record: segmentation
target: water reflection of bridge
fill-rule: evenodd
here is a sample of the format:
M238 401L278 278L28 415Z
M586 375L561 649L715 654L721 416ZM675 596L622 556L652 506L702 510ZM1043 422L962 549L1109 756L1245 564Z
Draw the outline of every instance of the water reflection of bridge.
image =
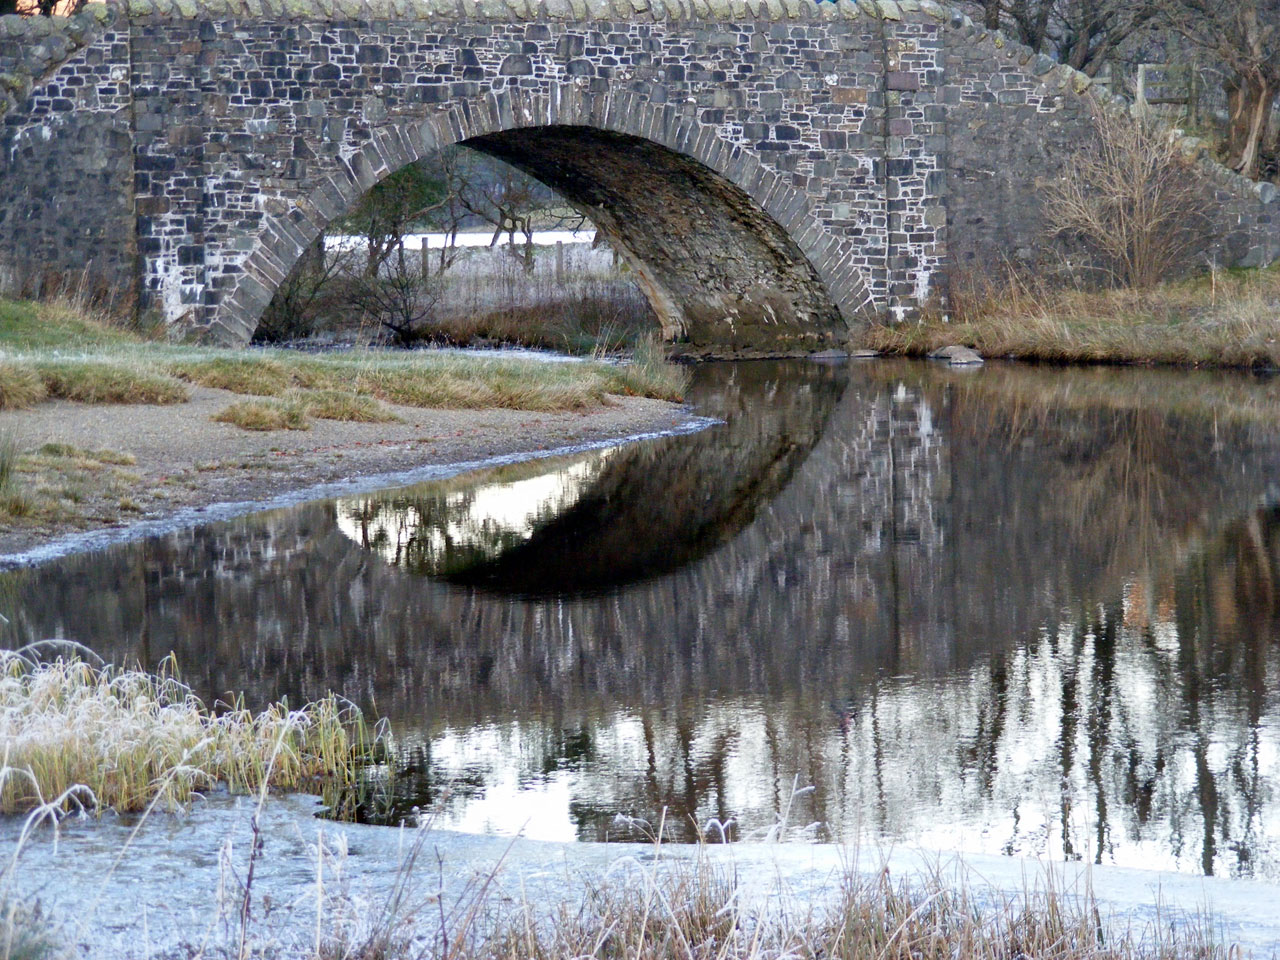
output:
M669 809L671 822L740 815L756 826L772 821L796 776L817 789L798 806L797 818L953 846L1175 862L1188 868L1280 873L1273 859L1274 691L1280 516L1259 504L1275 471L1275 438L1251 427L1213 425L1141 397L1163 381L1124 373L1073 374L1073 398L1046 399L1058 373L990 370L967 378L906 365L835 370L806 364L789 371L758 365L704 370L703 397L730 421L718 431L616 452L560 513L508 547L527 566L570 564L585 596L547 597L502 562L506 547L481 558L484 590L408 573L344 534L339 512L371 505L315 505L7 577L3 582L12 641L57 633L89 640L110 657L154 661L172 649L201 694L309 697L332 688L379 709L420 746L419 772L430 787L455 780L454 814L462 820L514 797L564 797L549 829L601 837L616 814ZM458 492L437 487L388 497L388 511ZM607 589L609 569L627 585ZM510 600L502 590L543 598Z

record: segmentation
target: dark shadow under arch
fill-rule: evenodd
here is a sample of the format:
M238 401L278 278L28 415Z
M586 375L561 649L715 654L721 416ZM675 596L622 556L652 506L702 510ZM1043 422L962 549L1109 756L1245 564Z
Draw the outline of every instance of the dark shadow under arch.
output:
M461 144L494 156L540 180L588 216L630 264L662 325L664 335L695 354L809 352L840 345L845 324L817 274L792 239L745 192L692 158L638 137L577 126L519 129L470 139Z

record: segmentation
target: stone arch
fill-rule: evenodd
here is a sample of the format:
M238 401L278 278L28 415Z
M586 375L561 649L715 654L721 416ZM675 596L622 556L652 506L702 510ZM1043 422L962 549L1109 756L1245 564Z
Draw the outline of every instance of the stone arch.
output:
M344 158L333 173L322 177L286 211L266 219L242 265L239 283L213 316L209 334L227 342L247 342L273 293L309 244L377 182L409 163L455 143L472 146L510 161L590 210L595 221L635 269L667 335L692 341L692 353L804 353L844 344L850 324L874 311L872 296L861 273L851 265L857 252L849 239L828 232L813 211L808 197L749 151L720 137L716 130L668 105L657 105L632 92L590 93L572 82L535 95L513 87L454 102L421 118L377 128L365 147ZM722 264L710 263L711 288L702 298L690 292L690 283L698 270L672 271L690 265L689 249L677 249L664 268L653 263L654 230L609 217L607 210L585 195L583 165L558 178L548 144L559 141L561 162L571 162L562 147L576 136L581 144L616 151L615 160L633 150L649 151L638 165L664 164L702 216L692 218L694 227L721 216L726 235L720 239L744 260L735 276L727 276ZM607 196L612 186L598 176L594 182Z

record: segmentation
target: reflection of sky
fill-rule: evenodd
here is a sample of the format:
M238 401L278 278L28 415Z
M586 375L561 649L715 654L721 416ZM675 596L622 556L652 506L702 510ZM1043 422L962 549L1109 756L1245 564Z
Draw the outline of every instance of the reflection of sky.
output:
M1233 699L1202 698L1200 725L1190 730L1181 716L1176 625L1159 615L1144 614L1143 629L1119 626L1109 697L1094 679L1100 664L1096 638L1068 622L1013 653L1004 663L1007 677L999 736L991 738L996 697L988 661L944 682L900 677L884 681L860 701L826 705L729 698L638 711L624 708L591 718L546 718L438 728L428 739L439 784L468 777L485 785L473 795L455 796L438 821L450 829L558 840L598 836L574 821L577 806L593 811L596 825L616 814L657 823L663 802L677 802L696 778L696 817L705 834L709 819L735 817L738 839L759 839L783 819L788 837L800 837L814 820L830 825L829 837L916 843L935 849L1081 859L1122 866L1195 871L1201 866L1204 826L1198 763L1206 764L1222 788L1215 819L1224 832L1218 869L1231 870L1235 858L1227 840L1249 840L1259 874L1274 875L1280 820L1263 815L1264 784L1280 782L1280 757L1273 737L1253 738ZM559 763L562 726L590 733L591 757ZM1151 813L1143 824L1125 799L1130 769L1138 783L1151 785ZM1246 782L1231 786L1225 779L1248 770ZM793 786L816 788L793 797Z
M572 507L597 477L616 450L606 449L585 454L573 463L539 475L515 481L491 483L448 493L438 499L444 506L433 523L425 521L417 502L392 503L372 498L355 498L338 501L337 518L338 528L353 541L378 551L389 562L398 562L407 543L414 541L431 557L451 547L467 546L491 557L514 540L523 541L532 536L538 525ZM428 491L416 499L436 500Z

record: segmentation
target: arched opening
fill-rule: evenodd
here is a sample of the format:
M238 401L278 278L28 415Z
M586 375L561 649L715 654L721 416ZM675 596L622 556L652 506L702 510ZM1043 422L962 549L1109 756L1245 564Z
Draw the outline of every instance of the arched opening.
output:
M662 335L680 353L693 356L759 356L800 355L842 346L847 341L849 325L827 277L821 276L799 241L766 208L786 211L794 233L797 224L806 225L807 197L735 150L716 150L731 169L720 173L694 156L712 153L705 142L680 151L645 137L575 123L505 129L469 137L421 137L435 146L456 144L494 157L542 182L588 219L605 241L624 260L657 319ZM334 221L357 203L366 190L401 169L362 170L359 154L351 163L354 183ZM829 263L830 239L808 230L810 253L821 253ZM294 264L275 254L274 274L285 274ZM412 163L435 152L424 148ZM443 123L428 121L437 131Z
M793 240L744 191L691 158L641 138L584 127L523 128L464 141L464 145L494 155L547 184L586 214L631 264L668 340L688 345L693 352L807 352L837 345L845 328L838 311L813 268Z

